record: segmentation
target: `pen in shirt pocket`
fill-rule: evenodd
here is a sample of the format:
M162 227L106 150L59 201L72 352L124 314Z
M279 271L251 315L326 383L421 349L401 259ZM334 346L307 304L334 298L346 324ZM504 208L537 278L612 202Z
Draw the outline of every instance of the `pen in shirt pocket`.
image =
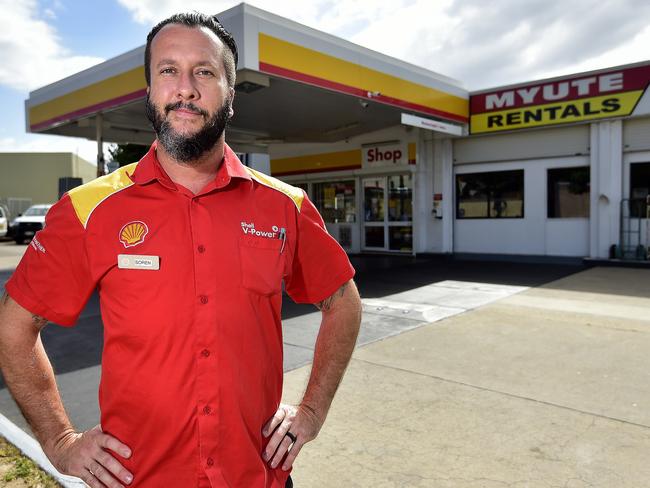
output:
M279 237L277 238L282 240L281 250L280 248L280 254L282 254L285 246L286 240L286 229L284 228L280 228L278 236Z

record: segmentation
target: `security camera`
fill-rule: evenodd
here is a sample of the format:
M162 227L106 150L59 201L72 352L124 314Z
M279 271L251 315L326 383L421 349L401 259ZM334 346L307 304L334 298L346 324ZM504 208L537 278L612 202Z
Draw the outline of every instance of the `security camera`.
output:
M358 101L362 108L367 108L369 104L367 101L360 99Z

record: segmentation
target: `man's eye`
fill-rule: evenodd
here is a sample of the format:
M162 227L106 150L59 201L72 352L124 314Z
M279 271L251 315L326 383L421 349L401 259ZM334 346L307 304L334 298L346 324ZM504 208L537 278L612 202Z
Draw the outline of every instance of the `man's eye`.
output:
M211 76L213 75L212 71L208 70L200 70L197 72L199 75L206 76Z
M174 68L164 68L160 70L161 75L162 74L170 74L175 72Z

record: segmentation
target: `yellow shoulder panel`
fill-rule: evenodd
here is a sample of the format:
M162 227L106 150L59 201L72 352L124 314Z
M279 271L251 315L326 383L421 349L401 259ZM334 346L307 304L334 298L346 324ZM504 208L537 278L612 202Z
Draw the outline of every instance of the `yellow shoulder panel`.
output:
M299 211L301 210L301 206L305 195L301 189L290 185L282 181L259 172L248 167L246 169L252 178L259 183L263 185L283 193L293 201Z
M132 185L133 181L129 177L127 173L132 174L138 162L122 167L107 175L103 176L71 190L68 193L78 218L83 226L85 228L92 212L99 206L99 204L112 195Z

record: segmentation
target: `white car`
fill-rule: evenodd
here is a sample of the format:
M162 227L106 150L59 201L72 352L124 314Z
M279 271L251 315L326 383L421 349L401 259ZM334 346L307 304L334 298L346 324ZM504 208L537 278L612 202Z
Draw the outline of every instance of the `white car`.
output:
M8 221L9 218L7 209L4 206L0 205L0 238L7 236L9 222Z
M22 244L27 240L31 240L36 233L44 227L45 223L45 217L52 204L40 205L34 205L28 208L23 214L19 216L11 222L11 234L14 240L18 244Z

